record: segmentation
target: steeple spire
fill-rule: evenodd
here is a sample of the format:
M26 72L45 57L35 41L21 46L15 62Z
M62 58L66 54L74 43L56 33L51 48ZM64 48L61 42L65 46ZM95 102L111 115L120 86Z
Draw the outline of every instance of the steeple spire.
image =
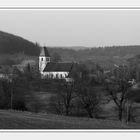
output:
M46 47L42 47L41 50L40 56L50 57L49 53Z

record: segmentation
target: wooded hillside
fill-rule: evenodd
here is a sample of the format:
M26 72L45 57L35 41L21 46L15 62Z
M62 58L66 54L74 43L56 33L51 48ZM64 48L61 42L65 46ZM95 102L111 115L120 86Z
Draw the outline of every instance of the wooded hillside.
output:
M23 53L27 55L35 56L39 54L39 46L38 48L36 44L29 41L18 36L15 36L15 35L0 31L0 54L8 54Z
M52 55L56 53L60 55L62 59L62 61L70 61L83 62L90 66L93 63L97 63L103 67L106 68L110 68L115 64L125 64L129 58L133 57L140 54L140 45L133 45L129 46L114 46L106 47L90 48L75 46L76 47L71 46L67 47L63 46L62 47L52 46L47 46L50 54ZM0 31L0 64L7 63L17 63L17 60L21 59L20 60L26 59L29 57L31 59L38 56L40 52L38 43L33 43L21 37L7 33ZM11 62L11 60L14 61L16 61L16 62ZM20 57L21 55L22 59L18 57ZM19 63L21 61L18 61L18 62Z

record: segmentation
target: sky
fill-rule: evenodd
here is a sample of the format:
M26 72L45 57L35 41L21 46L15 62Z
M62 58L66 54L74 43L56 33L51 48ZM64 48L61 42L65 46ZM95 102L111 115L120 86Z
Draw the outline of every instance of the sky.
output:
M50 46L48 47L55 46L65 46L63 47L72 46L98 47L118 45L140 45L140 10L117 10L119 9L113 10L82 10L84 9L76 10L73 9L65 10L66 9L60 10L49 9L45 10L29 10L0 10L0 30L20 36L24 38L33 42L37 42L41 45Z

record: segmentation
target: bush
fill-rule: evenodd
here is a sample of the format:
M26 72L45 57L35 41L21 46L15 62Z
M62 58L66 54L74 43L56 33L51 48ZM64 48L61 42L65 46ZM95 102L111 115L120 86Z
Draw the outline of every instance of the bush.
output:
M26 111L27 111L26 103L24 99L22 98L18 99L16 99L13 104L13 109L17 110Z

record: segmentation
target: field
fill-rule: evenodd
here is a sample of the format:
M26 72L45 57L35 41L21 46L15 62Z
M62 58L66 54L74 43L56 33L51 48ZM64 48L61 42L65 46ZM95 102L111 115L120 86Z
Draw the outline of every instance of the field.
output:
M72 117L68 117L56 115L39 113L23 112L8 110L0 110L0 129L132 129L134 128L138 129L140 128L140 124L132 123L127 124L116 121L98 119L80 118Z

